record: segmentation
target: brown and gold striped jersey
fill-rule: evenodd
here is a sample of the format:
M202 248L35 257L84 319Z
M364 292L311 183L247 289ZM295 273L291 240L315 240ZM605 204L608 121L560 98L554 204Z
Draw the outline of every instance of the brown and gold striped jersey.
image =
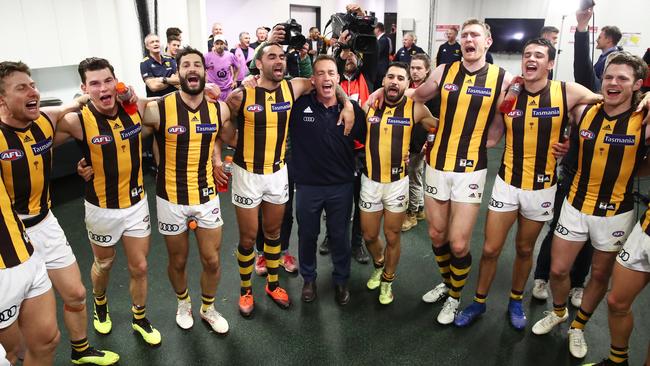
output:
M597 216L611 216L629 211L634 208L634 202L632 194L632 186L636 171L645 154L645 136L643 122L644 112L635 112L631 109L616 116L608 116L603 109L603 104L587 106L579 122L579 150L577 171L572 183L567 200L571 205L585 214Z
M82 139L79 143L87 163L93 167L94 175L92 179L86 183L85 198L89 203L102 208L127 208L139 202L144 196L143 178L141 165L142 161L141 136L142 125L139 112L129 116L119 103L116 116L108 116L100 114L91 102L78 113L83 133Z
M288 124L294 100L293 90L289 81L283 80L275 90L268 90L259 86L254 88L246 87L243 92L243 97L238 117L238 130L237 149L233 159L234 163L250 172L258 174L271 174L281 169L284 165L285 153L288 130Z
M552 153L552 145L559 141L568 122L568 115L565 82L549 81L547 85L537 93L529 93L524 88L517 99L514 110L504 116L505 132L505 147L502 160L502 164L498 174L505 182L515 187L526 190L537 190L552 187L556 182L556 159Z
M468 72L460 61L446 64L439 85L441 101L439 126L436 138L428 159L429 164L437 170L455 172L471 172L487 168L487 152L486 147L488 127L493 118L505 75L505 70L497 66L489 64L474 72Z
M160 115L160 124L156 136L160 158L157 180L157 195L170 202L181 205L193 205L205 203L217 196L217 188L213 176L212 156L219 131L222 125L220 104L203 101L196 109L192 109L183 102L179 92L169 94L157 101Z

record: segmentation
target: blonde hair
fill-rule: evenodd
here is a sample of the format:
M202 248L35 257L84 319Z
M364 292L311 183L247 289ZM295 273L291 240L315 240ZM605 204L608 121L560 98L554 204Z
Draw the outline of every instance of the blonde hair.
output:
M462 24L461 28L461 32L466 27L472 25L477 25L481 26L484 30L487 38L491 38L491 35L490 26L486 23L477 19L473 18L467 20Z

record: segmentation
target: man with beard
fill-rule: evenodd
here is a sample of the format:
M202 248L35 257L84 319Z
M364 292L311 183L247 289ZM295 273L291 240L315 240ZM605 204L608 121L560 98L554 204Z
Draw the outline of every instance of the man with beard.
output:
M129 288L132 302L132 328L141 335L147 344L154 346L161 344L161 335L151 324L146 316L147 284L147 257L150 246L150 215L143 184L142 167L142 138L145 133L142 128L141 119L146 100L142 98L138 103L138 110L130 114L117 102L116 79L113 67L107 60L99 58L87 58L80 63L78 69L82 83L81 89L90 96L90 101L80 112L67 114L57 126L56 141L62 141L72 136L81 146L85 164L93 167L93 177L86 183L85 200L85 222L94 257L91 273L94 301L94 327L99 334L109 334L113 329L108 307L107 291L109 276L116 254L115 244L121 239L124 246L130 278ZM150 129L146 129L146 135L150 134Z
M66 113L81 108L81 99L63 108L39 110L40 94L30 76L30 70L25 64L18 62L1 62L0 67L0 168L3 181L15 209L25 226L25 231L39 254L45 261L49 277L62 298L64 305L63 319L71 342L71 361L78 364L89 363L103 365L113 364L119 360L119 356L113 352L97 350L90 346L87 337L86 294L76 259L64 233L57 220L50 210L50 176L52 168L52 149L57 121Z
M193 325L191 302L188 289L186 268L189 248L188 222L193 221L196 225L195 232L202 266L201 281L201 318L209 324L216 333L228 332L228 323L214 307L216 291L220 276L220 249L223 223L221 216L213 165L220 160L217 138L229 142L235 134L228 119L230 115L226 105L221 102L209 103L203 94L205 83L205 65L203 56L198 50L187 47L179 51L177 58L181 90L156 101L147 103L143 123L154 129L160 153L160 159L157 180L157 211L159 232L164 236L169 256L168 274L178 300L176 319L177 325L183 329L190 329Z
M278 270L281 252L280 229L288 196L288 182L287 169L284 163L289 118L295 98L309 93L314 89L310 79L297 78L287 81L283 79L286 69L285 53L280 43L284 38L285 32L282 25L277 25L269 38L270 43L262 44L256 51L255 63L260 72L254 84L235 90L227 101L232 116L238 119L237 149L234 157L232 193L232 201L235 206L239 227L240 240L237 250L240 278L240 289L239 310L243 317L251 316L254 308L251 280L255 256L253 251L258 229L258 211L262 209L262 227L264 235L264 256L268 273L265 291L279 307L286 309L291 303L287 292L279 285ZM350 130L354 121L354 113L351 105L342 89L338 85L330 87L336 89L337 100L345 104L341 117L346 121L346 132Z
M214 40L213 51L204 54L207 77L208 82L216 84L221 90L221 95L219 100L224 101L231 92L233 88L237 85L238 72L240 67L240 63L232 53L228 52L223 35L215 35Z
M508 311L510 322L515 329L524 329L527 321L522 302L525 285L531 270L534 247L544 223L552 219L556 189L556 160L553 146L561 141L572 110L580 105L597 102L602 98L581 85L570 82L549 81L548 76L554 65L556 50L547 39L537 38L527 42L523 49L521 66L524 84L513 110L504 115L498 114L490 128L492 137L495 131L499 139L505 127L505 149L500 170L494 184L485 226L485 241L480 262L478 283L473 303L457 314L454 324L461 327L470 325L475 319L486 311L487 296L497 270L498 259L512 225L517 221L516 254L513 265L512 282Z
M609 56L604 70L601 91L604 97L604 103L575 108L573 116L578 125L580 138L578 157L578 167L569 192L563 203L551 249L551 287L553 298L553 310L535 324L531 330L538 335L547 334L557 325L567 320L568 316L566 301L570 288L569 271L586 240L590 237L593 248L591 275L584 292L582 303L568 331L570 354L577 358L583 358L588 350L584 334L584 327L606 293L616 256L631 231L636 216L634 210L633 183L636 172L645 155L649 127L643 123L645 112L636 110L640 96L640 88L647 72L647 65L638 57L625 52L617 52Z
M422 123L426 129L437 127L437 122L426 107L403 95L410 82L408 65L401 63L391 63L383 80L384 105L379 109L367 105L363 107L366 113L367 133L365 143L366 162L365 173L361 178L361 192L359 205L361 209L361 227L365 242L372 257L375 269L367 283L368 289L373 290L380 287L379 302L386 305L393 302L392 285L400 255L400 243L401 227L408 204L409 186L409 179L406 173L404 157L408 152L412 129L416 123ZM386 240L385 248L379 236L382 216L384 220L383 230Z
M409 148L409 163L407 167L409 179L409 198L407 212L401 227L401 231L407 231L416 226L418 221L425 218L424 207L423 187L424 159L425 152L423 148L427 138L428 131L423 128L421 124L417 124L413 129L411 141ZM426 54L422 53L413 55L409 68L410 70L411 82L409 88L406 93L408 95L415 89L425 82L431 70L430 59ZM433 111L435 108L432 100L425 103L425 106L431 111L434 116L440 114Z

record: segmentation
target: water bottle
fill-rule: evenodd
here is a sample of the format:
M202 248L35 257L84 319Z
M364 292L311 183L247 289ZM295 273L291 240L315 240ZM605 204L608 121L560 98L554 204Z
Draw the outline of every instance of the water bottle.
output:
M223 164L223 170L226 175L227 175L228 179L229 180L232 174L233 166L233 158L231 155L227 155ZM218 184L218 192L227 192L228 190L228 181L224 184Z
M129 88L122 82L118 82L116 87L118 100L120 101L127 114L132 115L138 113L138 108L137 103L131 103L130 100L133 94Z
M195 230L198 226L198 224L196 218L192 216L190 216L187 221L187 225L190 230Z
M515 76L512 80L508 91L503 101L499 107L500 113L506 114L513 110L513 108L516 102L517 98L521 91L523 86L523 78L520 76Z

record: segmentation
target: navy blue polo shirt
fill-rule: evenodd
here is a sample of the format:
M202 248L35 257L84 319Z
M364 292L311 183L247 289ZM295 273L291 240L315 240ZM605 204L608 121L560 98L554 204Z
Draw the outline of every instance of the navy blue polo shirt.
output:
M292 108L289 126L289 130L292 147L291 170L296 184L317 185L329 185L349 183L355 180L354 138L364 144L366 131L365 114L356 102L352 102L355 113L355 123L351 132L348 136L343 136L344 126L337 123L342 106L340 104L327 108L315 98L315 92L297 99Z
M412 56L416 54L425 54L425 51L421 48L415 45L411 45L413 46L409 50L404 47L400 48L397 52L394 61L408 63L406 64L410 64Z
M150 56L145 57L141 62L140 66L140 70L143 80L153 77L169 77L177 72L177 66L175 60L170 56L161 54L161 61L160 63ZM147 97L153 97L162 96L177 90L174 86L168 84L168 87L159 91L151 91L147 85L146 89Z

